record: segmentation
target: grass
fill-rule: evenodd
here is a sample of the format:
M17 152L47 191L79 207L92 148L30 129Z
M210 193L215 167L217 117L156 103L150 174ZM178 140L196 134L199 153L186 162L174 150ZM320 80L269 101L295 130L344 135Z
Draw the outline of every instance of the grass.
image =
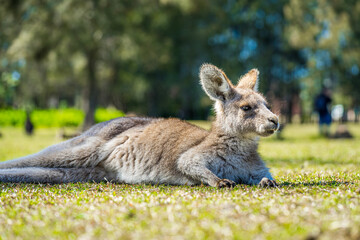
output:
M262 139L260 143L260 152L281 186L276 189L263 189L256 186L239 185L233 189L217 189L205 186L190 187L184 186L165 186L133 185L106 183L97 184L91 183L50 185L24 184L0 184L0 239L188 239L360 239L360 126L351 125L350 129L356 138L352 140L330 140L317 137L316 125L288 125L284 132L285 140L278 141L273 138ZM26 137L19 128L1 128L3 136L0 140L0 161L32 153L46 146L61 141L57 136L57 129L37 129L34 137ZM202 126L209 127L203 122L196 122Z

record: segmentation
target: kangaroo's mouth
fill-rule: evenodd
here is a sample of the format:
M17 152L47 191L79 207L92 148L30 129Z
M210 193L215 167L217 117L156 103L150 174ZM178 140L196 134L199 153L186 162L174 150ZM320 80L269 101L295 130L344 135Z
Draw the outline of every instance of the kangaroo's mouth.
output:
M272 134L277 130L275 129L269 129L265 131L267 132L265 133Z
M269 136L275 133L278 129L279 128L275 125L271 125L273 126L268 126L264 128L263 127L263 131L261 131L260 135L265 137L268 136Z
M260 126L259 131L257 131L259 135L265 137L269 136L273 134L279 129L279 125L278 123L270 122L271 123L267 123Z
M266 137L271 135L275 133L276 130L274 129L266 129L261 135L261 136Z

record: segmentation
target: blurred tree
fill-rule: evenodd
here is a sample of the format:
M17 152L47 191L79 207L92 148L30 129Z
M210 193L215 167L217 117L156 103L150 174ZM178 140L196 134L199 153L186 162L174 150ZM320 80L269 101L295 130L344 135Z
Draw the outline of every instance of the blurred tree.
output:
M360 24L359 26L360 18L360 2L355 0L346 1L346 5L341 1L334 1L334 0L330 2L334 8L335 13L340 16L346 19L349 26L349 31L343 33L340 37L340 45L342 46L342 50L337 59L336 58L336 63L339 68L339 83L343 96L351 96L351 106L347 107L354 107L358 109L360 106L360 83L359 79L360 71Z
M98 90L98 64L102 59L102 53L112 47L112 39L121 27L122 21L112 21L122 15L122 11L126 10L125 5L131 6L131 1L123 1L115 3L108 1L90 1L86 2L72 1L49 1L26 1L22 5L24 21L22 22L21 31L14 40L8 52L11 57L17 59L27 59L30 63L34 62L38 66L37 70L40 76L43 94L35 94L45 96L45 100L50 98L46 94L51 86L56 86L56 82L68 78L67 82L76 80L82 81L81 85L83 89L83 107L86 113L85 120L83 127L86 129L94 124L94 112L97 104ZM49 69L55 81L49 84Z
M351 102L352 107L359 103L359 91L357 91L360 59L359 43L360 37L359 21L360 5L358 1L350 1L344 2L335 0L307 1L291 0L284 8L287 24L285 36L292 48L300 50L307 60L308 75L302 80L301 85L302 90L301 95L304 105L305 110L309 115L312 110L312 101L314 97L320 90L324 86L336 89L336 93L341 104L349 105L345 98L351 94L352 98Z
M19 1L7 1L1 2L0 13L0 107L6 107L13 104L13 99L16 93L16 89L19 83L20 73L16 69L21 63L17 62L13 63L8 60L5 56L6 51L9 47L9 43L16 34L19 29L15 26L18 23L19 13L18 9L20 4Z
M337 98L348 97L349 107L359 103L358 81L359 69L359 3L354 0L344 2L336 0L307 1L293 0L263 1L259 0L223 1L158 0L90 1L60 0L28 0L24 1L8 1L0 5L0 61L0 106L23 106L31 101L36 107L82 106L86 113L84 129L92 125L95 107L112 105L127 112L131 111L152 116L174 116L191 119L208 117L211 102L202 91L197 81L198 69L203 62L210 62L222 67L233 81L253 67L258 67L261 73L260 90L267 93L271 101L284 104L278 107L290 122L300 95L303 112L310 115L312 106L312 99L323 84L332 84L338 87Z

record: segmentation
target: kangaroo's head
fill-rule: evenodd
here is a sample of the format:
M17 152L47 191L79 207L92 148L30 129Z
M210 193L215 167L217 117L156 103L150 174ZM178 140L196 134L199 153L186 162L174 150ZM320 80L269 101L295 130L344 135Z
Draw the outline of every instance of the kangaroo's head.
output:
M268 136L272 134L278 129L279 125L278 117L270 111L265 98L260 94L256 92L256 87L259 73L257 69L252 69L245 75L240 78L238 83L235 87L222 70L211 64L203 64L200 69L200 78L202 87L210 98L215 101L216 119L216 126L221 128L227 133L232 135L249 136L253 136L257 135L262 136Z

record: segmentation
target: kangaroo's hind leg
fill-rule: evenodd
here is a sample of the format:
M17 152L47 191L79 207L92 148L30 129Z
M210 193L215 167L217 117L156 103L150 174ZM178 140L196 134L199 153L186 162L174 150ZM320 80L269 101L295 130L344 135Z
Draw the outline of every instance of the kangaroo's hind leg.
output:
M52 183L56 184L59 183L82 182L90 182L113 181L115 180L115 176L101 168L48 168L30 167L22 168L0 169L0 182L6 182L29 183Z

